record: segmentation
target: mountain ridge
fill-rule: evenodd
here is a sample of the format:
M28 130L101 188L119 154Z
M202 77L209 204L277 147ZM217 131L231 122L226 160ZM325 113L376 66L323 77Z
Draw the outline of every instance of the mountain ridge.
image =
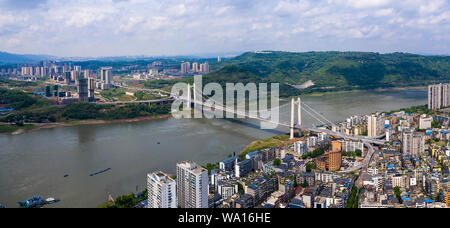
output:
M436 82L450 82L450 56L426 56L415 54L397 52L385 54L370 52L293 52L265 51L263 52L247 52L234 58L228 59L215 65L216 71L204 76L205 82L218 82L223 84L229 82L280 83L281 94L285 96L296 95L303 93L343 90L380 88L411 86L421 86ZM295 89L292 85L300 85L311 80L315 85L301 90Z
M0 51L0 65L9 64L30 64L37 63L41 61L54 58L53 56L48 55L44 55L24 54L16 54L5 52Z

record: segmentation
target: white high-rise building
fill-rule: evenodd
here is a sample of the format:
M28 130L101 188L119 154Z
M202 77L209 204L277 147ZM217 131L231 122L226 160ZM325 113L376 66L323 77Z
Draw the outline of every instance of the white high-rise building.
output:
M364 151L364 143L360 142L352 141L341 140L340 142L342 146L342 151L345 152L353 152L357 150L358 150Z
M111 88L112 74L112 68L110 67L102 67L100 71L101 78L102 84L102 89L109 89Z
M210 67L208 63L209 62L204 62L206 63L200 64L200 72L204 74L206 74L210 72Z
M166 174L162 172L156 172L147 175L148 204L148 208L177 208L176 186L176 182Z
M318 134L318 142L321 143L328 141L329 137L327 133L323 132L322 132Z
M429 85L428 88L428 108L436 110L441 108L450 106L450 84L437 84L433 85Z
M417 156L424 152L425 148L425 140L424 136L418 133L416 133L408 129L404 129L402 133L402 152L404 155Z
M183 162L177 164L177 188L178 206L182 208L208 208L209 183L208 182L208 171L200 166L193 162Z
M195 73L199 72L199 67L198 62L194 62L192 65L192 72Z
M298 141L294 143L294 150L298 155L300 157L307 153L308 153L308 147L306 142L302 141Z
M181 65L181 70L180 70L182 74L186 74L190 72L190 63L188 62L183 62Z
M376 131L377 133L377 117L373 116L369 116L368 119L368 136L372 137L377 136Z
M307 146L309 147L313 147L317 146L318 138L314 136L310 136L312 137L308 137L307 140Z
M374 137L378 136L382 134L384 129L384 118L375 116L376 115L371 115L373 116L368 116L368 136L370 137Z

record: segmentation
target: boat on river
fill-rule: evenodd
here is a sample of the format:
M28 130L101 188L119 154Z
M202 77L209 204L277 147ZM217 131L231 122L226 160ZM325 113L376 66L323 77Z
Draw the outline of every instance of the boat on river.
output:
M97 175L108 171L112 169L111 168L107 168L107 169L94 173L90 174L91 177Z
M40 197L35 197L25 200L22 202L18 202L21 207L24 208L37 208L41 207L45 205L56 203L60 201L59 199L51 198L49 198L45 200L42 197L38 196Z

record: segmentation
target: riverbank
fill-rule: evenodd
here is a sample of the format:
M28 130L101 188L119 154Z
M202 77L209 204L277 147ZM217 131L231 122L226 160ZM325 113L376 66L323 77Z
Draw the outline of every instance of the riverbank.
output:
M415 89L418 90L424 89L424 90L428 88L425 86L407 86L405 87L397 87L383 88L369 89L371 90L363 89L341 90L336 91L322 92L316 92L308 93L300 96L320 97L321 96L333 94L341 94L351 92L355 92L374 91L382 92L384 91L395 90L399 91Z
M89 120L81 120L64 122L46 123L33 123L24 125L24 127L16 127L15 125L5 124L0 124L3 126L10 126L13 131L7 131L1 132L0 130L0 135L5 134L14 135L18 135L34 131L45 129L50 129L60 127L68 127L80 125L96 125L100 124L123 123L130 123L144 121L159 119L165 119L170 118L171 114L162 114L164 115L151 116L131 118L127 119L107 120L101 120L97 119Z

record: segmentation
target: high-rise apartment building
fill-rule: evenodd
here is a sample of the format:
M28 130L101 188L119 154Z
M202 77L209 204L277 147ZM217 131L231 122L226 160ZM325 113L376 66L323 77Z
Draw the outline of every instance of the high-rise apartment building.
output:
M94 102L95 100L95 82L94 78L87 78L88 84L88 96L89 102Z
M364 143L362 142L342 140L340 142L342 145L342 151L345 152L353 152L357 150L365 151L364 150Z
M408 129L404 129L402 133L402 153L405 155L413 156L417 156L425 151L425 139L423 135L419 133L414 132Z
M83 77L86 78L90 78L91 73L90 70L87 69L83 71Z
M148 204L148 208L177 208L176 186L176 182L168 175L162 172L156 172L147 175Z
M450 84L437 84L433 85L429 85L428 88L428 108L434 110L439 109L443 107L447 107L450 106Z
M204 74L208 73L210 72L210 68L208 63L206 62L200 65L200 72Z
M182 208L208 208L209 183L208 182L208 171L200 166L193 162L183 162L177 164L177 188L178 206Z
M88 79L80 79L78 82L78 88L79 98L79 102L89 102L88 81Z
M337 171L341 168L342 158L342 152L340 151L330 151L332 152L327 152L326 154L328 157L328 170L331 171Z
M69 72L65 72L64 75L64 80L65 84L69 85L71 82L71 73Z
M21 75L24 76L32 76L34 75L33 71L34 71L33 67L22 67L21 70Z
M73 71L69 72L71 73L71 81L73 81L78 82L79 76L79 72L77 71Z
M189 62L185 62L181 64L181 74L186 74L190 72L190 64Z
M197 62L194 62L192 65L192 72L196 73L199 72L199 66Z
M337 141L333 141L332 143L332 147L331 151L326 152L325 155L319 156L316 160L316 164L319 169L331 171L337 171L341 168L342 162L342 145L341 143Z
M47 67L40 67L40 75L43 76L47 76L49 74L48 69Z
M446 193L445 194L445 202L447 207L450 207L450 193L448 192Z
M370 137L374 137L378 136L382 134L384 129L384 118L378 116L372 115L373 116L368 116L367 123L368 121L368 136Z
M377 128L376 130L377 124L376 125L377 120L377 117L373 116L369 116L368 119L368 136L372 137L375 136L376 136Z
M106 90L111 88L112 74L112 68L110 67L103 67L100 69L101 83L101 89Z

